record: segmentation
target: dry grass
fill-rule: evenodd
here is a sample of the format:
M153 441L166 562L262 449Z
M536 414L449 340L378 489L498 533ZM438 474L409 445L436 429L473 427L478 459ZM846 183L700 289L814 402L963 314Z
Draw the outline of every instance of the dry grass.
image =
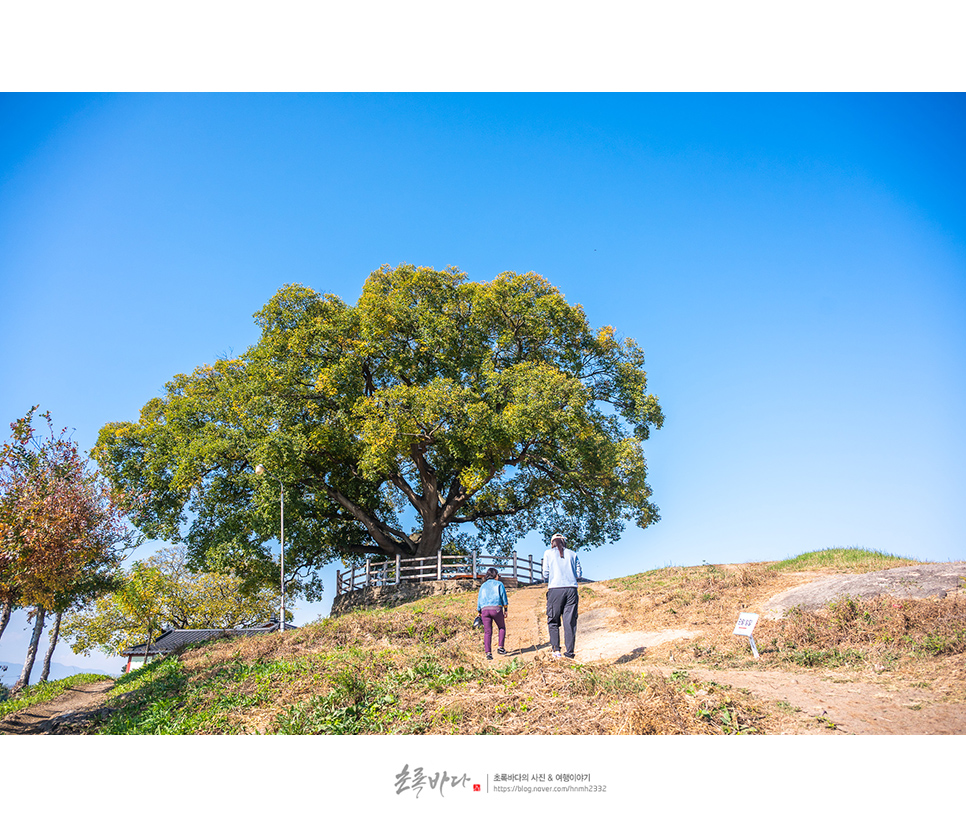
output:
M762 623L756 631L764 665L847 670L854 677L872 677L934 689L948 699L963 700L966 696L966 596L955 592L945 598L905 599L883 596L865 600L844 597L817 611L791 610L782 620Z
M762 659L754 662L747 642L731 633L740 611L758 609L770 597L803 581L803 571L818 577L837 570L824 552L784 563L669 568L588 585L581 592L581 610L604 607L618 611L614 630L645 631L673 628L700 631L700 639L657 646L631 663L591 665L551 662L536 654L484 663L473 621L475 593L423 599L391 609L359 611L288 632L210 644L190 649L171 661L168 684L144 684L140 695L133 691L130 717L109 732L436 734L692 734L824 732L812 719L758 700L746 692L690 679L687 669L696 666L738 669L816 668L853 677L869 676L929 688L934 695L960 701L966 698L966 602L960 593L929 600L843 600L817 613L796 611L781 621L760 621L755 633ZM872 554L865 569L897 566L881 554ZM160 702L155 723L144 717ZM663 675L657 668L666 662L676 671ZM862 564L840 555L853 570Z
M801 579L770 570L766 563L737 566L670 567L622 579L597 583L601 588L597 592L582 593L582 602L586 599L588 608L603 606L615 608L620 616L615 627L628 631L653 631L673 627L699 630L721 643L729 637L740 611L753 610L770 597L799 583Z
M731 633L740 611L758 611L769 598L802 581L802 571L788 570L805 566L808 578L859 570L861 564L846 561L843 570L821 565L818 558L800 562L670 568L604 583L590 603L617 609L621 630L656 630L673 626L701 631L701 636L691 642L670 644L650 650L646 661L740 669L799 668L819 669L852 679L926 688L948 700L966 700L966 599L960 591L944 598L902 599L886 596L865 600L844 598L814 612L794 610L778 621L760 620L754 633L761 657L755 662L747 642ZM875 554L865 566L870 570L882 570L910 562Z
M750 696L710 684L693 684L686 676L666 677L657 672L550 662L539 658L525 664L514 658L502 664L479 665L479 635L470 628L467 600L449 600L439 611L417 602L393 610L359 612L286 633L212 643L185 651L176 661L183 678L180 709L194 717L172 721L167 731L201 733L245 732L456 734L712 734L781 732L781 724Z
M766 710L752 698L711 684L694 685L685 679L672 679L653 671L644 674L538 662L514 670L502 681L487 677L441 696L435 703L431 731L470 734L610 735L621 734L648 735L702 735L765 732L778 725L768 718Z

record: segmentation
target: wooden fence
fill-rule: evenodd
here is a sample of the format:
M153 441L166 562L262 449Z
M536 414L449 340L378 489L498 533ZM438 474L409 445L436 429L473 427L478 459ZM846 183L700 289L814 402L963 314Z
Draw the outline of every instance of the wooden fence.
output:
M482 579L488 568L495 567L503 578L516 580L519 585L542 583L542 561L535 561L532 556L519 557L515 551L511 555L498 557L474 553L468 555L446 555L439 551L435 559L396 556L394 560L390 559L376 562L370 559L363 565L356 566L336 573L336 595L366 587L397 585L401 582L424 582L454 579Z

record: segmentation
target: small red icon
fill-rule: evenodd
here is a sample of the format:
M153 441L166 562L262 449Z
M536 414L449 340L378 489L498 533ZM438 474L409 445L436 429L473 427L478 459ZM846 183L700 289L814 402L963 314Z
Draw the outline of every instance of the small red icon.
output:
M479 784L474 784L473 787L474 792L478 792L481 791L481 785Z

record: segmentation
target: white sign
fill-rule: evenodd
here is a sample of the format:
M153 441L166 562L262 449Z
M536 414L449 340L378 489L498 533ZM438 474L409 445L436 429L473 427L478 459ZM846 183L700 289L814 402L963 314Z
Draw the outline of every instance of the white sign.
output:
M759 615L754 613L742 612L739 616L734 632L735 635L750 637L759 618Z
M747 637L754 656L757 660L760 657L752 635L755 626L759 618L758 614L746 612L741 612L733 633L735 635Z

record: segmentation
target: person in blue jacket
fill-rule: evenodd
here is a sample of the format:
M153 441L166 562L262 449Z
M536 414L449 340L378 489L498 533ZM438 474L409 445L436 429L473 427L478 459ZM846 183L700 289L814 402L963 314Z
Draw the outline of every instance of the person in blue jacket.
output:
M543 579L548 583L547 606L548 630L553 659L560 659L560 627L562 622L564 633L565 650L563 657L575 658L575 639L578 610L578 581L582 576L581 567L576 553L566 547L566 540L560 533L551 537L551 548L544 552L542 569Z
M483 622L484 633L483 638L486 659L492 660L491 646L494 623L498 630L498 647L497 652L502 655L506 654L505 645L506 628L505 623L505 615L508 608L508 598L504 584L499 579L499 572L494 568L489 568L486 573L484 582L481 584L478 595L478 611Z

